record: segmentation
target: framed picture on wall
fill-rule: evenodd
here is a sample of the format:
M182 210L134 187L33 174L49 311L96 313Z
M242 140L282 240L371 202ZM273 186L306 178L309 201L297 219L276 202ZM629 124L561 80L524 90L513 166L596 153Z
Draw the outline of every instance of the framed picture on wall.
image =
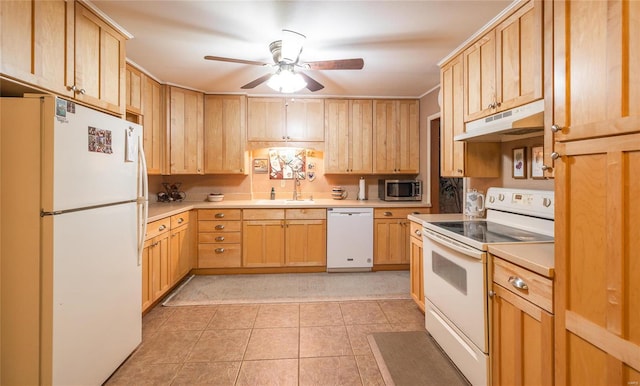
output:
M544 150L543 145L538 145L536 146L532 146L531 151L531 177L534 179L544 179L544 172L542 168L544 160Z
M527 177L526 147L522 147L520 148L514 148L513 150L512 163L513 161L512 172L512 177L515 179L526 179Z

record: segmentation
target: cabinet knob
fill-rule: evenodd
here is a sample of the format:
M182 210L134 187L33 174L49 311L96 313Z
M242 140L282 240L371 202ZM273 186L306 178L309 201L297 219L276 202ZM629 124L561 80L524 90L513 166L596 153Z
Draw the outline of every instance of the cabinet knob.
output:
M493 291L491 290L489 292L488 290L488 295L491 299L492 298L497 294Z
M87 91L83 88L79 90L79 93L84 95L86 92Z
M161 225L158 229L158 231L162 231L166 229L166 226L165 225Z
M458 173L462 174L463 172L463 170L461 169L457 169L457 173Z
M556 152L552 152L551 155L550 155L553 160L557 160L560 156L560 154Z
M215 218L224 218L225 216L225 214L223 213L216 213L215 216Z
M555 124L551 126L551 130L554 134L555 133L562 131L562 128L558 125Z
M225 226L220 224L221 225L216 225L215 228L217 230L221 230L225 229Z
M184 219L183 218L179 218L177 221L178 224L180 224L184 222Z
M223 248L216 248L215 251L217 253L224 253L225 251L225 249Z
M414 232L417 236L421 236L422 235L420 230L415 230L415 232Z
M387 211L382 214L385 216L392 216L392 212L389 212Z
M541 168L543 171L547 171L547 170L551 171L552 169L552 167L546 165L542 165Z

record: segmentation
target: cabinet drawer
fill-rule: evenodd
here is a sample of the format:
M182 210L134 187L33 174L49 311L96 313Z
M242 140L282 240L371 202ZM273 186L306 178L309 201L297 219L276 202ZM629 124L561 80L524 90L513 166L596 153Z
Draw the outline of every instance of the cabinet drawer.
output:
M401 218L406 219L408 215L413 214L428 214L431 210L428 208L421 208L418 207L414 208L374 208L374 218Z
M317 219L321 220L326 219L326 209L312 208L302 208L300 209L286 209L285 213L286 219Z
M285 218L285 209L245 209L243 213L243 220L277 220Z
M423 227L421 223L417 223L411 220L410 225L410 235L415 238L419 239L422 243L422 231Z
M239 232L241 229L241 221L204 221L200 220L198 223L198 232Z
M550 279L498 258L494 258L493 265L493 282L516 294L549 312L553 314L553 283Z
M241 243L242 239L241 232L214 232L210 233L198 233L198 243L224 244L233 243Z
M242 213L240 209L202 209L198 211L198 219L201 220L241 220L241 213Z
M223 245L209 244L200 244L198 247L198 268L216 268L239 267L241 266L241 244L227 244Z
M175 228L179 226L187 224L189 221L189 213L190 212L186 211L185 212L174 215L170 217L171 228Z
M149 239L161 234L169 231L171 222L169 217L163 219L151 222L147 224L147 229L145 235L145 239Z

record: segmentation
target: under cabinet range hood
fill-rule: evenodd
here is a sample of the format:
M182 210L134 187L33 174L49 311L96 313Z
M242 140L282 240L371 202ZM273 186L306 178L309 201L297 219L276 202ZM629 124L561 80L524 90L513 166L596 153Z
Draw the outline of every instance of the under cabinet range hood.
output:
M455 136L454 140L458 141L473 142L506 142L531 137L543 135L544 107L544 99L540 100L509 110L467 123L465 127L465 133Z

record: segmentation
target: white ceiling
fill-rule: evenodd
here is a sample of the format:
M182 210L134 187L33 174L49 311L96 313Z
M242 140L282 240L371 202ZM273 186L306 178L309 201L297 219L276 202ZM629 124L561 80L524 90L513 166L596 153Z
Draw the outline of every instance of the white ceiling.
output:
M314 93L305 90L299 93L327 96L400 97L419 97L439 84L439 70L437 63L510 4L512 0L386 1L282 1L106 0L91 0L93 4L133 36L127 43L127 58L163 82L212 93L247 93L251 95L274 94L264 83L252 90L241 90L241 86L273 70L269 67L209 61L202 58L207 55L268 62L272 62L268 43L279 39L282 28L294 30L307 36L300 59L307 62L362 57L365 63L363 70L305 71L326 88Z

